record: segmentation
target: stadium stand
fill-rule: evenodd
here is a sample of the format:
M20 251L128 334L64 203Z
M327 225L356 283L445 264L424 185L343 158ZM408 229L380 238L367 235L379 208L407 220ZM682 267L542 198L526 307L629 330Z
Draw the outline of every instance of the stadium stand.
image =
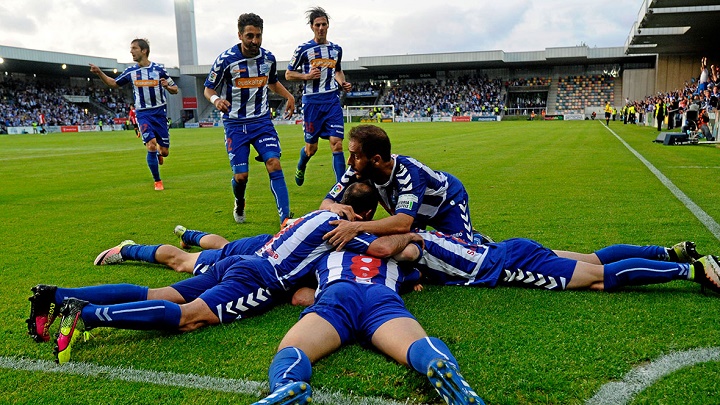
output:
M94 124L101 120L107 123L112 119L124 117L130 105L127 94L117 90L102 89L90 80L86 86L57 84L49 78L35 77L24 77L24 75L0 77L0 120L5 127L20 126L32 126L33 122L37 122L40 114L44 114L48 125L83 125Z
M614 78L606 75L595 75L587 76L581 75L579 76L569 76L559 78L556 105L557 111L561 113L584 113L586 107L604 105L606 101L610 101L611 105L614 105Z

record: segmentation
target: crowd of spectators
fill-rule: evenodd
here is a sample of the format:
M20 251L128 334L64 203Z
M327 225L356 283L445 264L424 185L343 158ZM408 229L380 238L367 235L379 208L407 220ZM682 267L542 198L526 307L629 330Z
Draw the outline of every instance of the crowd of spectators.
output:
M502 81L498 79L490 79L486 76L479 77L463 77L456 79L436 80L427 80L419 82L406 82L390 87L381 98L380 104L393 104L397 115L408 117L418 117L427 116L429 112L435 116L448 116L457 115L458 110L464 114L492 114L497 106L501 111L503 107Z
M530 78L514 78L506 82L505 83L505 87L515 86L518 87L548 86L550 86L551 82L551 77L532 77Z
M667 117L667 128L671 130L681 125L683 114L691 110L696 111L699 119L713 111L717 113L720 95L718 89L720 82L720 68L713 65L707 67L707 62L704 57L701 64L701 70L698 77L685 82L682 88L673 91L651 95L639 100L626 100L619 114L625 123L629 122L656 126L658 122L654 122L658 108L663 108L663 118Z
M97 124L100 120L107 123L113 118L124 117L130 105L125 94L116 90L96 88L91 85L86 87L78 86L63 86L47 81L17 79L10 77L5 77L0 82L0 126L9 127L32 126L39 123L40 115L44 115L47 125L52 126ZM89 103L75 102L69 100L64 96L85 96L95 102L102 104L108 112L92 113Z

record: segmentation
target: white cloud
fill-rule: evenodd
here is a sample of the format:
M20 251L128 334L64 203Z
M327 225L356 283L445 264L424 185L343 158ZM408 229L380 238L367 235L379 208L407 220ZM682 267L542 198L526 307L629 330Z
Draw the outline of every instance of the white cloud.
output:
M517 0L487 1L447 0L443 2L399 0L366 0L359 2L331 2L323 6L331 16L329 38L343 47L345 60L356 59L360 56L498 50L513 52L543 50L547 47L575 46L583 42L591 46L623 46L643 0L618 0L611 2L596 0ZM125 0L113 2L102 2L87 0L60 1L52 0L26 0L3 3L0 7L0 44L36 49L114 58L122 62L130 62L129 43L135 37L149 38L151 45L151 59L169 66L177 66L177 42L175 32L174 2L170 0ZM273 52L279 60L288 60L297 45L313 37L305 18L305 11L318 4L279 0L249 3L232 0L196 0L194 5L199 64L210 64L217 55L237 42L237 16L245 12L254 12L264 19L265 26L263 46Z

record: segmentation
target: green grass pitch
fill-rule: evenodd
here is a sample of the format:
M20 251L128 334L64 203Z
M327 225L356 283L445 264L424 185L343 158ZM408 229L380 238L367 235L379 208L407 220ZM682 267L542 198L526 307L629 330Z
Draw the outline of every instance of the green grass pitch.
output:
M27 335L25 320L29 312L29 288L38 283L78 286L120 282L162 287L186 277L158 266L130 263L100 268L91 263L99 252L127 238L140 243L178 243L171 230L178 224L235 238L261 233L275 233L279 224L264 165L251 161L246 224L236 225L232 218L231 174L220 129L171 130L171 154L160 169L167 190L155 193L141 143L131 131L96 133L0 136L0 358L11 364L21 360L53 361L52 343L36 344ZM461 179L469 191L473 224L497 240L513 237L530 237L554 249L592 251L613 243L670 245L682 240L695 240L700 252L720 254L720 241L599 121L561 122L519 122L384 124L396 153L411 155L437 170L449 171ZM423 292L404 295L405 302L430 334L445 340L457 357L467 380L489 404L582 404L607 383L621 380L629 371L671 353L720 346L720 297L701 294L696 284L677 281L668 284L633 288L614 293L577 291L561 293L513 288L483 289L429 286ZM95 329L91 339L74 347L73 362L142 370L265 382L268 365L283 334L296 320L301 309L285 305L261 317L180 335L160 332ZM112 376L71 374L53 366L35 371L8 367L0 368L0 403L55 404L205 404L250 403L260 398L256 395L116 380ZM371 351L352 345L315 364L312 384L315 389L413 403L439 403L439 399L425 378ZM720 219L719 154L714 146L666 146L650 142L658 135L655 129L612 122L610 127L713 218ZM278 126L292 210L298 215L315 209L334 182L329 147L322 141L318 153L310 162L303 188L293 184L294 165L303 142L300 126ZM675 371L635 396L632 403L673 404L719 404L720 364L712 361Z

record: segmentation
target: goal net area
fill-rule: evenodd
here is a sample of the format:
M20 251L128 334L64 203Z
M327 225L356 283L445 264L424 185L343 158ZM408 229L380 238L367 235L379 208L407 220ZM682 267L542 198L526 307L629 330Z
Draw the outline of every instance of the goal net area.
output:
M345 106L345 114L346 122L394 122L395 120L395 110L394 105L365 105L361 106Z

